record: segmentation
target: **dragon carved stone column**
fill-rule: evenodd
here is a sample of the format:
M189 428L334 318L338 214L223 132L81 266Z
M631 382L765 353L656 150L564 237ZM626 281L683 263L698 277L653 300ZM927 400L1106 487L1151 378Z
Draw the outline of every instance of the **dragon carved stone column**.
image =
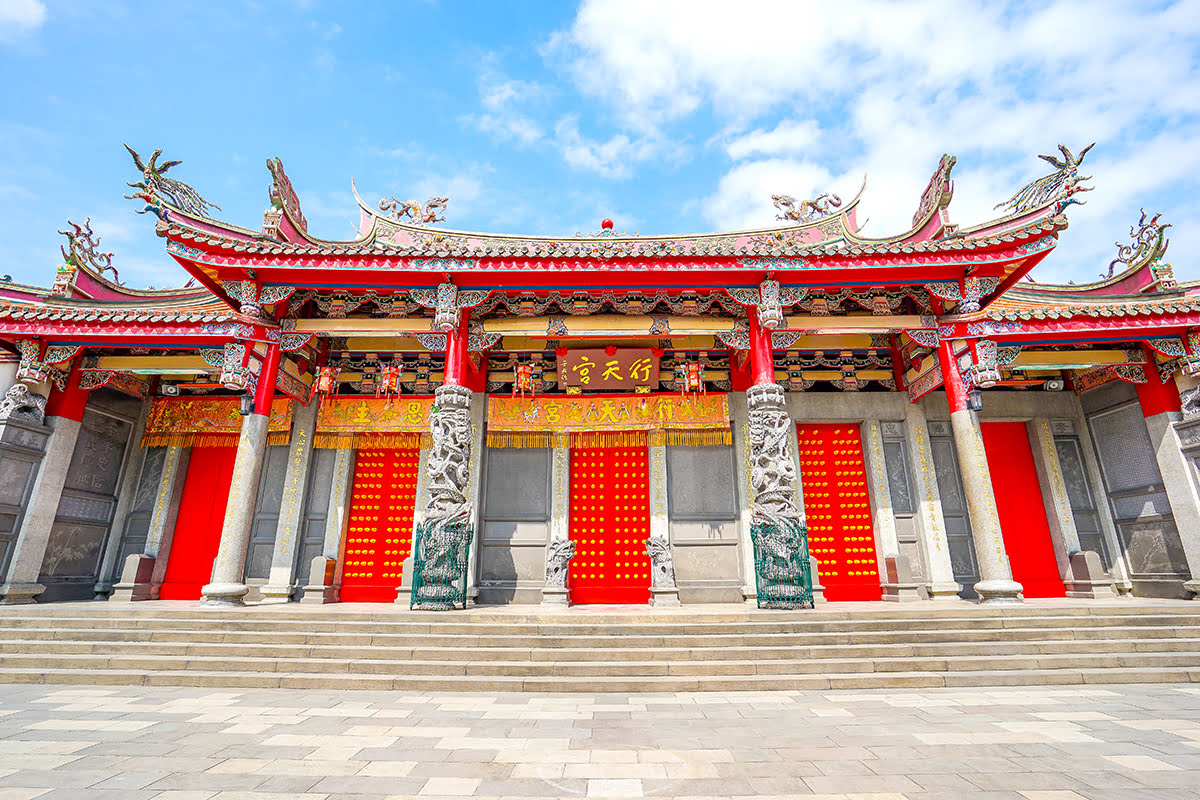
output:
M793 608L813 602L806 527L796 499L796 469L790 442L791 419L787 413L783 389L775 383L770 331L762 327L753 308L748 310L750 333L750 353L753 384L747 391L749 425L751 504L751 537L753 544L759 608Z
M472 391L462 384L466 367L469 313L460 313L459 325L447 334L444 383L435 390L434 408L430 418L431 446L427 457L426 474L429 498L415 536L411 608L423 610L447 610L466 605L466 587L470 545L473 535L472 513L473 505L469 495L472 439L470 411Z

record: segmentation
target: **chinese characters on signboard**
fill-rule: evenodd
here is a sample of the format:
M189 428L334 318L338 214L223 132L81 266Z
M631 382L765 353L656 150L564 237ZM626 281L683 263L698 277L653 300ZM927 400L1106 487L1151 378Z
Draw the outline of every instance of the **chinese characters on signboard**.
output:
M558 359L559 385L590 391L610 391L633 390L644 386L652 391L657 390L659 379L659 360L650 349L616 349L611 356L603 349L569 350Z

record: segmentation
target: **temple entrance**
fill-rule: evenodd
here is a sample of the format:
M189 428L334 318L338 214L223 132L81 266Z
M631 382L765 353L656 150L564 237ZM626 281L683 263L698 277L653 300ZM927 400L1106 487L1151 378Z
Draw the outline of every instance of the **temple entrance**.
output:
M191 447L185 481L163 581L159 591L159 599L200 600L202 588L210 582L214 561L218 551L237 449L237 447Z
M1024 422L984 422L980 425L1005 547L1014 580L1022 584L1024 597L1065 597L1065 587L1059 572L1026 426Z
M819 424L797 426L804 506L807 520L809 549L819 564L819 580L825 588L825 598L830 601L857 600L880 600L882 596L860 432L856 424Z
M340 598L342 602L394 602L397 598L397 589L401 586L403 561L411 554L414 515L420 450L416 448L379 448L358 450L358 454L345 542Z
M568 583L571 602L577 604L612 603L645 604L650 600L650 566L644 543L649 534L649 481L647 448L631 447L573 448L571 452L570 537L577 545L576 555L570 563Z

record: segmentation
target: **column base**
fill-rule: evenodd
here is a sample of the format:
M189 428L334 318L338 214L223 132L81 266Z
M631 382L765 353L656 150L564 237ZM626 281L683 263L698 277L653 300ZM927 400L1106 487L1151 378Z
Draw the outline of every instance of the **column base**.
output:
M680 607L681 604L679 600L677 588L656 588L652 587L649 605L653 607Z
M819 581L819 562L814 556L810 555L809 560L814 606L825 603L824 592L824 587Z
M303 587L301 596L299 600L299 604L330 604L339 603L338 588L334 586L312 585Z
M1189 599L1196 600L1200 600L1200 580L1190 580L1183 583L1183 587L1185 591L1192 593L1192 597Z
M899 603L908 602L915 602L921 600L920 585L916 583L906 583L904 584L881 584L882 600L889 602L895 602Z
M108 598L108 602L132 602L154 599L155 589L152 580L157 558L144 554L134 554L127 555L122 571L120 580L112 587L112 591Z
M295 587L286 585L282 586L265 585L260 588L262 596L261 604L266 605L273 604L285 604L291 602L292 597L295 592Z
M250 589L243 583L213 583L203 587L201 593L204 599L202 605L206 607L221 607L240 606L244 605L244 598Z
M1104 570L1098 554L1093 551L1078 551L1071 554L1069 558L1068 574L1064 582L1067 598L1082 599L1091 599L1114 596L1117 592L1113 581Z
M977 582L973 588L979 596L979 603L992 605L1013 604L1020 604L1024 601L1021 595L1023 588L1021 584L1014 581L1004 580L990 580Z
M37 583L5 583L0 585L0 605L20 605L34 603L36 597L44 592L46 587Z
M955 582L949 583L932 583L927 586L930 600L937 601L961 600L959 594L962 590L963 586Z
M542 590L542 599L540 604L543 606L560 607L564 608L570 606L569 595L569 590L565 587L544 587Z

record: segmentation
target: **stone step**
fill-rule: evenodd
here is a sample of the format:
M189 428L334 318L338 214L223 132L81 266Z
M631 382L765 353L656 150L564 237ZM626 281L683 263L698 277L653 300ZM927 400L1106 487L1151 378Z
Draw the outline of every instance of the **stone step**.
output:
M872 631L836 633L744 634L735 630L719 635L699 635L681 631L662 636L608 635L515 636L499 631L489 635L432 634L428 635L317 633L264 633L239 629L208 631L137 629L125 630L51 627L14 629L0 632L0 641L20 639L191 643L201 641L220 643L266 643L278 645L323 645L353 647L452 647L456 648L519 647L596 649L615 646L648 648L767 647L788 646L801 642L808 645L945 643L1002 641L1021 642L1044 640L1090 640L1142 638L1167 639L1186 637L1189 627L1177 625L1155 627L1120 626L1082 629L1062 628L1042 629L1035 627L980 630L974 629L938 628L910 631Z
M429 675L565 676L570 677L694 675L701 676L732 675L913 672L932 673L971 671L1194 667L1200 669L1200 650L1183 653L1087 654L1059 654L1028 656L1000 655L948 659L910 658L843 659L763 661L757 660L697 661L646 660L633 662L592 661L564 662L500 662L457 659L442 661L324 659L314 658L254 658L234 659L179 655L73 655L38 653L0 655L0 668L110 670L229 672L344 673L387 674L396 676Z
M239 688L294 688L314 690L335 690L339 689L464 692L620 692L625 693L863 689L894 689L940 687L980 687L1006 685L1055 685L1200 682L1200 668L1077 669L1002 671L965 671L943 674L912 672L803 675L595 677L542 676L536 677L500 676L393 676L357 674L333 675L302 673L268 673L183 671L145 672L134 670L107 670L98 673L87 670L49 669L37 671L0 667L0 683L22 683L87 685L137 685Z
M798 645L762 648L733 647L723 648L607 648L602 652L606 661L642 661L651 658L665 661L782 660L842 658L968 657L993 655L998 649L1009 655L1070 654L1158 652L1200 652L1200 638L1177 638L1173 639L1053 640L1022 642L954 642L942 644L832 645ZM189 642L185 643L43 640L28 639L0 640L0 654L41 653L69 655L176 655L233 659L279 657L366 660L387 660L448 661L464 652L457 647L352 647L302 644ZM589 648L496 647L479 648L493 662L591 661L596 659L597 650Z
M1200 613L1128 613L1119 615L1085 616L1070 615L960 616L924 616L919 612L899 618L863 613L853 619L776 621L759 619L740 621L713 621L708 618L669 620L660 619L652 623L633 623L619 619L601 624L562 621L525 624L499 619L476 623L457 622L453 617L442 622L414 622L399 614L378 620L330 622L328 615L319 621L301 618L281 620L238 612L213 612L195 617L176 614L160 616L130 614L124 617L61 616L0 614L0 629L37 628L52 627L125 630L251 631L265 633L323 633L419 635L492 635L499 629L510 635L535 636L597 636L620 635L651 636L671 635L684 628L693 635L725 634L732 626L748 635L774 634L864 632L878 631L882 626L893 632L916 630L969 628L975 630L1010 628L1100 628L1121 625L1133 627L1200 626Z

